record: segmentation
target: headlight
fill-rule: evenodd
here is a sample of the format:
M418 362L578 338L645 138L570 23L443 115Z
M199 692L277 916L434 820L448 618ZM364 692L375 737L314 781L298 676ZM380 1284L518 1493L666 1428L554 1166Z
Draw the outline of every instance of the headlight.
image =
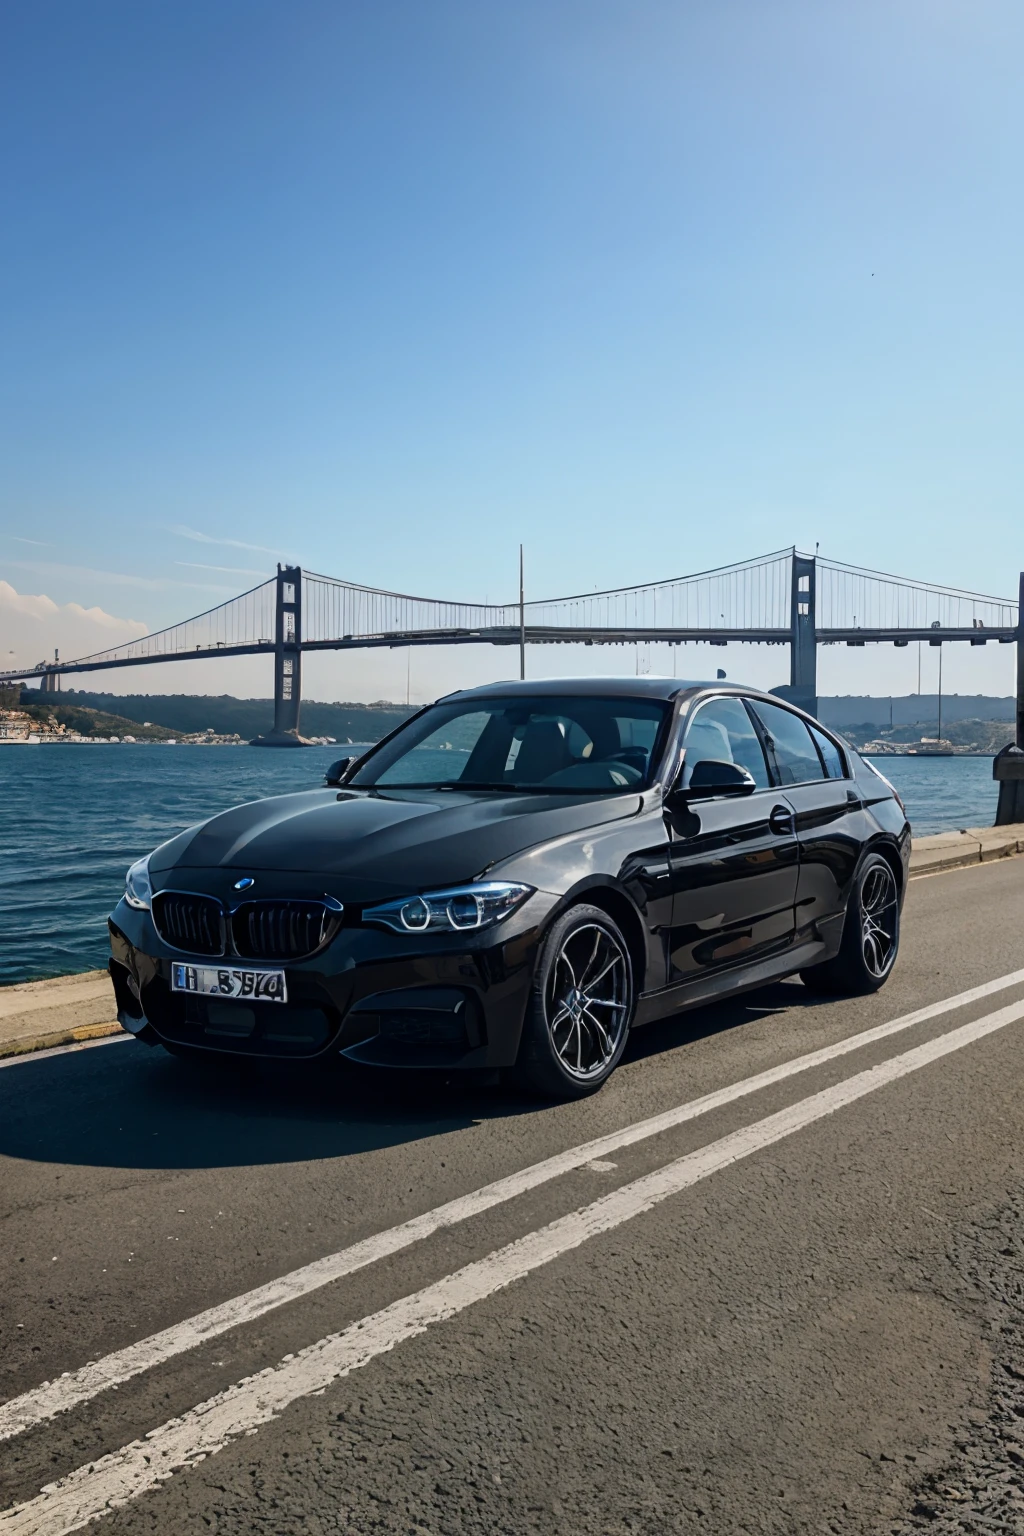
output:
M135 862L129 869L126 876L125 900L130 907L140 910L149 910L152 902L152 890L147 856Z
M473 931L493 924L510 914L533 890L527 885L504 882L481 882L410 897L367 908L363 913L363 920L368 923L380 924L400 933Z

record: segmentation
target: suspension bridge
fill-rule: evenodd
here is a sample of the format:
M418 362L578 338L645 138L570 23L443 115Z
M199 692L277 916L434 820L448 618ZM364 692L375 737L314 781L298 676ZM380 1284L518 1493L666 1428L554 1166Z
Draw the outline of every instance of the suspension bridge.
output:
M1018 743L1024 744L1024 685L1021 668L1024 573L1016 602L881 573L786 549L696 574L624 588L504 605L447 601L380 590L286 565L255 587L203 613L165 629L91 656L0 672L0 683L34 680L46 691L58 689L60 676L193 659L265 654L274 667L275 724L266 744L295 745L300 743L301 659L305 651L487 644L519 647L523 676L527 646L542 644L618 645L644 642L787 645L790 650L790 682L778 691L812 713L816 713L818 646L836 644L857 647L872 644L1016 643L1018 647Z

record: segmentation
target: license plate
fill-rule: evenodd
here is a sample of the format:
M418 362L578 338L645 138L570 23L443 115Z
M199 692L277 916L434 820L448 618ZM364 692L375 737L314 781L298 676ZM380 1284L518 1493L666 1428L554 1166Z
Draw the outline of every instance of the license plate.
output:
M171 991L218 997L238 998L285 1003L288 997L284 970L233 969L191 965L177 962L172 964Z

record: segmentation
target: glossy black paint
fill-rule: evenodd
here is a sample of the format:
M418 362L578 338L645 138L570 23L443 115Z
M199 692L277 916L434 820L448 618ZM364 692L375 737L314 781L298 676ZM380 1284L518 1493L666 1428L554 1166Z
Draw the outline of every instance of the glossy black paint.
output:
M340 929L316 955L286 965L290 1005L205 1002L170 993L170 964L184 957L161 940L149 913L120 902L111 918L112 969L122 1022L142 1036L235 1054L306 1058L339 1051L366 1063L490 1069L514 1064L539 944L553 916L579 900L597 903L614 915L628 942L640 992L638 1024L806 967L836 954L853 875L866 848L881 850L893 864L903 899L911 831L893 792L850 748L840 742L846 777L710 797L699 791L678 794L687 725L702 703L721 695L779 706L780 701L751 689L653 679L585 680L493 685L462 697L601 693L663 699L672 706L650 788L581 796L325 787L239 806L169 840L149 860L153 888L212 895L228 910L253 899L331 897L346 907ZM492 928L470 933L400 934L362 923L365 906L480 878L518 881L534 889L523 905ZM255 883L241 895L234 884L247 876Z
M674 833L671 856L673 902L668 981L683 984L710 970L785 951L793 941L799 868L797 843L790 818L782 827L775 818L785 802L777 791L767 789L746 797L691 802L688 815L671 817Z

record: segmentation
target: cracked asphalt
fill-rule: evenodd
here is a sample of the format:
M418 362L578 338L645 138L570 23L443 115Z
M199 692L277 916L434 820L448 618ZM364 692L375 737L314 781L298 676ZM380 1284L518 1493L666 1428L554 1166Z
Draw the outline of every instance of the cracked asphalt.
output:
M506 1533L888 1533L1024 1532L1024 1019L884 1087L685 1190L385 1353L98 1521L97 1531L448 1536ZM502 1091L404 1076L227 1072L208 1077L131 1041L0 1071L0 1399L7 1399L315 1259L560 1151L1024 966L1024 860L1011 860L912 882L897 973L875 998L820 1001L792 982L640 1032L607 1090L581 1105L539 1106ZM0 1444L0 1508L33 1498L45 1484L123 1445L253 1373L618 1187L873 1065L1024 997L1021 984L834 1060L602 1158L201 1345Z

